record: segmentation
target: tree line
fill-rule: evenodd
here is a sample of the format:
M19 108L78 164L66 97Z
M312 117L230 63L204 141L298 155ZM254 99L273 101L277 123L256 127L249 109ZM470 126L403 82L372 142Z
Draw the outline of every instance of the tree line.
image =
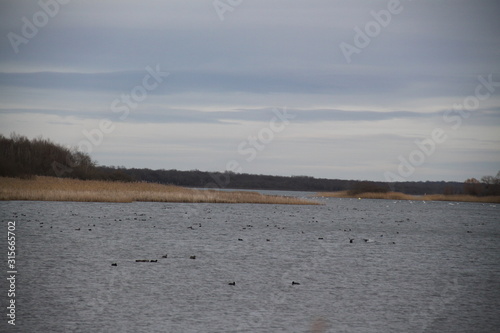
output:
M48 176L68 177L89 180L87 179L121 181L142 181L190 187L209 188L256 189L302 191L348 191L353 195L365 192L384 192L393 191L416 195L431 194L460 194L483 195L500 195L500 172L495 176L485 176L478 180L474 178L469 179L464 182L438 182L434 181L418 182L397 182L389 184L384 182L317 178L306 176L284 176L262 175L228 172L212 172L196 170L184 171L172 169L153 170L145 168L131 168L108 166L99 166L88 154L54 143L48 139L40 137L30 140L24 136L13 134L8 138L0 134L0 176L11 177L29 178L35 175Z
M2 157L0 163L0 175L4 176L13 177L28 178L34 175L53 176L57 167L69 164L73 165L72 176L76 178L84 178L96 165L88 155L73 149L67 148L40 137L30 140L26 137L13 133L9 139L0 134L0 153Z
M85 180L92 179L115 180L133 180L125 176L123 179L116 178L113 172L104 172L99 169L96 162L87 154L79 151L75 148L65 147L50 140L42 137L38 137L31 140L24 136L20 135L14 133L8 138L0 134L0 176L9 177L26 178L30 178L36 175L43 176L52 176L76 178Z

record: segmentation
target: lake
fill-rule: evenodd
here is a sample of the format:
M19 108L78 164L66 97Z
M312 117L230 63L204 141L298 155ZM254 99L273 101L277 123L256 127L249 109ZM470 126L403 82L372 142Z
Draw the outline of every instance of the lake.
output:
M7 324L7 275L5 267L1 281L3 318L0 331L22 332L496 332L500 326L500 205L471 203L425 202L328 198L319 206L228 204L27 202L0 202L3 232L7 236L7 221L16 221L17 278L16 283L16 327ZM3 262L7 262L6 237L2 236ZM136 260L157 260L157 262L136 262Z

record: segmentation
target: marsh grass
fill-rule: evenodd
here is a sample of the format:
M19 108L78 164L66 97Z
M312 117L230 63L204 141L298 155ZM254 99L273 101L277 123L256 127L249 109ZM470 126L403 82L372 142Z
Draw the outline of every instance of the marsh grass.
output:
M419 196L410 195L399 192L375 193L367 192L354 195L350 195L347 191L341 191L337 192L321 192L317 194L317 196L324 197L349 198L376 199L401 200L428 201L443 201L466 202L500 203L500 196L483 196L483 197L467 195L446 195L438 194Z
M281 196L269 196L254 192L241 191L231 192L226 192L214 190L196 190L170 185L166 185L142 182L121 182L86 180L38 176L31 179L24 179L4 177L0 177L0 200L62 201L105 202L130 202L137 201L160 202L211 203L252 203L275 204L320 204L316 202L298 198Z

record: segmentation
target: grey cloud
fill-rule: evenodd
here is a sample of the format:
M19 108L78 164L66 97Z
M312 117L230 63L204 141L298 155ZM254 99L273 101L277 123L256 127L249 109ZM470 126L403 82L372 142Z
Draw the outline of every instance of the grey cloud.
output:
M142 83L146 66L159 66L170 74L163 83L124 120L139 129L130 142L145 143L151 138L145 123L176 123L185 135L182 139L194 146L201 136L200 145L209 141L210 132L190 136L189 124L244 125L248 122L267 122L273 117L272 106L288 106L289 112L295 114L294 124L313 127L323 122L335 122L356 126L357 134L345 139L357 146L356 154L347 154L341 163L355 165L362 154L365 165L376 165L377 161L368 156L392 152L402 139L397 131L380 126L380 136L366 137L362 132L372 133L379 123L398 120L405 126L409 123L416 124L413 133L423 133L429 124L441 127L443 108L474 94L478 75L495 74L495 81L500 81L498 0L466 1L400 1L405 10L392 18L390 23L347 63L339 47L340 42L354 43L355 26L362 28L373 19L370 12L386 9L388 1L275 0L245 0L221 22L210 1L160 0L137 1L133 0L88 0L70 2L15 54L6 36L9 32L20 33L24 17L31 18L40 8L38 1L0 1L0 99L0 117L13 123L2 123L3 128L25 129L30 132L40 123L52 133L69 133L68 127L74 122L81 126L82 120L106 118L121 121L110 109L111 102ZM330 147L340 150L349 148L324 139L324 151L309 149L318 142L313 138L290 135L289 145L283 151L283 159L289 158L288 167L298 172L326 176L327 168L309 161L322 161ZM463 122L464 131L457 131L454 137L450 136L450 146L464 136L478 135L478 142L471 142L471 147L484 145L484 138L496 140L500 121L498 90ZM173 163L174 157L166 162L139 149L142 163ZM192 162L184 162L192 154L175 151L184 168L199 168ZM457 150L448 154L456 161L467 161L467 154ZM205 145L215 150L226 146L222 139ZM31 123L26 116L20 123L13 120L17 115L36 114ZM493 168L492 162L481 155L477 163ZM134 157L120 157L132 165L138 161ZM228 130L227 140L237 142L243 138L230 135ZM345 177L360 178L365 176L351 173L350 167ZM279 168L279 164L268 164L269 173ZM116 149L110 138L108 151ZM437 178L447 174L436 169ZM311 159L300 159L301 154L307 154ZM213 154L206 154L206 160L214 159Z
M390 73L365 73L339 74L327 72L323 74L273 71L262 73L239 72L201 71L171 71L166 67L160 65L160 69L170 74L160 86L148 93L155 95L168 95L176 93L197 92L241 92L258 94L281 93L324 94L348 96L371 94L382 94L386 95L399 93L416 97L423 96L453 96L458 93L465 95L470 92L476 83L476 77L469 78L457 83L455 78L443 77L435 75L415 75L411 81ZM91 73L65 72L5 73L0 73L0 86L6 87L27 88L61 91L67 90L121 93L129 93L132 88L142 84L143 77L149 73L144 69L139 70ZM155 67L156 63L149 66Z
M210 123L229 124L239 122L267 122L276 117L273 108L253 109L244 109L229 111L212 111L210 112L186 109L155 109L149 107L143 109L138 112L131 112L124 121L128 122L145 123ZM335 122L352 121L350 122L381 121L395 119L404 119L437 117L441 113L422 113L406 111L391 111L387 112L369 111L351 111L332 109L315 109L311 110L291 109L286 108L286 113L294 116L293 123L306 123L331 121ZM0 109L0 114L19 114L24 113L46 115L55 115L61 117L73 116L82 119L95 119L108 118L112 120L119 121L120 114L97 112L90 113L81 111L67 110L37 109ZM284 108L278 107L277 110L282 113Z

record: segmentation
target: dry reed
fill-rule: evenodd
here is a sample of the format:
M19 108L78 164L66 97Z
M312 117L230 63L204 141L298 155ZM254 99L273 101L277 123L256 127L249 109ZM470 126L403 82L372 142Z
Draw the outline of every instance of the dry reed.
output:
M401 200L428 201L443 201L466 202L498 203L500 203L500 196L483 196L483 197L467 195L446 195L438 194L418 196L410 195L399 192L376 193L368 192L354 195L350 195L347 191L340 191L338 192L321 192L317 194L317 196L324 197L349 198L376 199Z
M196 190L170 185L166 185L142 182L121 182L73 179L38 176L32 179L25 179L0 177L0 200L62 201L105 202L129 202L138 201L161 202L208 203L251 203L274 204L320 204L313 201L293 197L264 195L256 192L239 191L231 192L212 190Z

